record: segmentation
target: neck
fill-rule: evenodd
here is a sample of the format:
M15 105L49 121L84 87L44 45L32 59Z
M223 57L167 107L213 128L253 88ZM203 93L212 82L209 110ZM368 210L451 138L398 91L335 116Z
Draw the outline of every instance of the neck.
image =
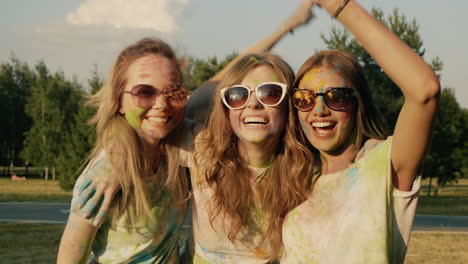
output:
M243 158L247 161L250 166L261 168L270 166L271 158L272 157L276 147L276 144L262 144L248 143L239 141L238 147L241 154Z
M143 142L145 151L147 151L147 155L156 167L159 165L160 151L160 144L159 146L160 141L158 140L149 140L145 138L143 138Z
M325 159L322 165L322 175L334 173L349 167L354 160L359 150L354 144L349 144L344 148L338 150L326 152L327 151L320 151L320 156L323 157L322 160Z

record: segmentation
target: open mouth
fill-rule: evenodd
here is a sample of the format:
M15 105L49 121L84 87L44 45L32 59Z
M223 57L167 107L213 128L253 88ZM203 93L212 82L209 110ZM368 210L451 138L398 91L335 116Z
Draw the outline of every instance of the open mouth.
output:
M246 117L245 119L244 117L243 123L248 126L254 126L252 127L259 126L263 126L268 124L269 122L270 121L263 117Z
M317 134L323 136L329 135L332 132L336 125L336 122L328 121L322 121L318 122L312 122L312 127Z
M146 119L149 123L154 124L165 124L169 122L171 118L169 117L155 117L149 116L151 117L146 117Z

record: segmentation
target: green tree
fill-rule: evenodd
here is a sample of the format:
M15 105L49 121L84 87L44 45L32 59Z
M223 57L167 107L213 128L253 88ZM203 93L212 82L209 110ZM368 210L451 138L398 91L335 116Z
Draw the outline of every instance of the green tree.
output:
M24 134L31 126L31 119L25 113L26 98L30 95L32 78L33 75L29 67L14 56L12 56L9 62L0 65L0 122L2 125L0 132L0 164L5 165L23 165L23 161L20 159L19 155L23 147Z
M94 115L97 109L86 104L86 98L89 94L83 92L80 101L80 107L78 112L75 116L75 121L72 125L65 138L64 138L62 151L58 158L57 170L59 174L59 181L62 188L67 190L73 188L77 178L84 168L83 166L95 143L95 128L89 125L88 122ZM94 94L102 87L103 82L98 73L96 65L95 65L88 82L90 94Z
M432 147L425 162L424 176L437 178L437 186L456 180L467 170L467 133L467 123L466 110L460 107L451 89L444 89L441 95L439 111L435 123ZM393 81L389 78L375 61L349 32L342 28L333 27L328 36L320 34L327 48L342 50L354 55L362 66L373 94L373 98L385 117L392 132L394 127L404 99L400 90ZM419 27L415 19L409 20L395 8L390 15L385 16L382 10L373 8L371 13L383 23L419 55L424 56L425 51L422 38L419 33ZM439 57L435 57L431 61L430 65L440 78L440 72L443 68L443 63Z
M431 178L436 178L434 195L438 195L439 187L444 185L461 177L466 169L467 162L468 146L467 138L468 134L468 118L466 109L462 109L457 101L452 89L446 88L442 90L439 109L435 123L434 132L432 143L432 149L427 158L425 164L425 175Z
M183 70L184 80L189 89L193 90L201 86L202 84L224 68L229 62L237 56L237 53L233 52L225 57L223 60L219 61L217 57L210 57L205 60L192 57L188 58L188 60Z
M334 26L331 31L328 37L321 33L321 37L328 49L337 49L342 50L354 55L362 66L369 83L374 101L379 107L386 119L392 131L396 122L397 117L403 103L402 93L396 85L383 71L375 61L352 35L347 30ZM386 17L381 9L372 8L371 13L384 24L418 54L423 57L425 51L422 39L418 32L419 27L415 19L408 21L405 15L401 14L398 9L394 9L391 15ZM436 59L435 62L441 62L440 59Z
M79 108L79 96L81 88L76 80L72 81L66 80L62 72L51 74L47 68L44 62L40 61L35 67L35 76L31 90L31 96L27 97L26 112L33 122L31 129L27 131L22 156L26 160L30 160L35 166L55 167L57 164L57 156L60 154L64 137L71 128L71 126L74 122L74 118Z

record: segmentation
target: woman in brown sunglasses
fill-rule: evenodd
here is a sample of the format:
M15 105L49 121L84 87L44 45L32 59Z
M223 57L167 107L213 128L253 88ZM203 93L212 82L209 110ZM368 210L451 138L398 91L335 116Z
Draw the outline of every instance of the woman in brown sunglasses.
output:
M145 39L127 48L120 54L106 83L92 101L100 107L93 121L97 127L97 143L88 165L75 187L70 216L62 238L58 259L59 263L92 261L98 263L178 263L178 241L188 203L188 194L185 172L180 166L193 167L191 161L191 145L197 129L193 123L182 118L189 93L183 85L181 71L174 54L168 45L160 41ZM231 232L220 234L227 241L235 241L249 246L233 251L232 263L267 262L271 253L262 236L250 241L251 233L238 232L254 218L255 208L244 209L253 205L253 194L250 188L227 198L229 203L216 204L214 215L222 212L214 225L225 218L225 204L229 206L240 196L246 194L237 208L227 208L228 217L232 216L235 224ZM287 32L310 21L310 2L304 2L280 28L265 39L255 44L244 53L254 53L270 50ZM258 90L281 91L284 99L286 91L285 82L289 88L293 78L292 70L280 59L272 54L264 57L249 57L256 66L256 60L281 67L276 77L268 80L281 85L261 86ZM234 65L243 65L240 55L222 71L212 78L191 97L190 104L206 105L207 95L221 79L226 84L233 75L225 73ZM286 115L276 121L272 131L277 140L283 132ZM197 195L195 195L196 212L206 213L212 216L212 212L201 208L205 208L204 200L197 205ZM193 182L195 192L206 172L201 171ZM288 104L286 99L280 106L282 112L287 112ZM274 196L274 184L270 183L268 195ZM250 171L246 162L239 168L244 172ZM265 122L256 116L252 123ZM280 235L280 226L275 226L276 236ZM234 179L237 173L231 168L229 172ZM246 181L242 179L242 184L235 189L246 187ZM273 154L269 152L268 161L274 160ZM234 238L237 233L244 234L241 238ZM284 215L284 210L278 211L277 216ZM213 188L212 182L223 184L213 179L209 184ZM236 148L234 155L241 156ZM203 226L211 233L210 226ZM223 187L222 193L226 194L227 189ZM237 219L239 211L243 216ZM104 193L104 201L99 201ZM279 241L275 236L274 241Z
M359 64L352 56L340 51L333 50L320 52L308 59L299 70L294 84L295 90L291 98L297 110L298 129L301 135L300 140L314 152L316 167L321 170L310 178L313 183L310 187L311 193L308 199L288 214L283 226L283 239L285 250L280 263L403 263L413 221L420 185L420 173L423 158L428 149L440 91L439 80L428 64L401 40L353 0L318 0L319 4L345 26L359 41L385 72L400 88L405 100L392 137L388 134L373 102L367 82Z

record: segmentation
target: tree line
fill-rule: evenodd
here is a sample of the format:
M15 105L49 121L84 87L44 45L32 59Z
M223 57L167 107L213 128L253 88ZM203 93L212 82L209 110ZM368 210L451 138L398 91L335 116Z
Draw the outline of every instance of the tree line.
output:
M100 89L103 83L96 66L92 70L86 85L79 83L76 78L68 79L62 71L51 72L43 60L32 67L13 56L0 65L0 118L2 126L0 133L0 166L20 166L29 165L40 166L57 175L61 186L65 189L72 188L95 141L95 130L86 122L95 114L95 109L86 105L86 99ZM461 107L456 99L453 89L447 87L442 90L439 110L435 124L431 150L425 162L424 175L435 179L436 186L442 186L468 174L468 110ZM375 100L387 121L390 130L393 130L400 109L404 100L400 90L385 74L372 58L348 32L338 27L333 27L329 33L320 35L327 48L344 50L354 55L363 67ZM425 51L416 20L409 20L396 9L386 17L381 9L373 9L372 14L384 23L398 36L420 55L424 57ZM191 57L185 60L184 79L190 89L195 89L223 68L237 53L233 53L222 59L215 57L204 59ZM443 62L437 57L429 63L438 75L443 68Z

